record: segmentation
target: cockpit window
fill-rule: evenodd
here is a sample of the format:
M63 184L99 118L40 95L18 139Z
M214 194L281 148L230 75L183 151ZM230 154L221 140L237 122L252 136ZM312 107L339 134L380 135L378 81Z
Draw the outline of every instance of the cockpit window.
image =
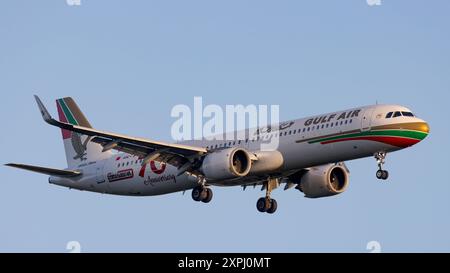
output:
M414 114L410 112L401 111L397 111L395 112L391 112L387 113L386 118L394 118L403 116L406 117L415 117L415 115Z
M393 116L394 118L397 117L401 117L402 116L401 112L397 111L398 112L395 112Z
M414 117L414 114L410 112L402 112L402 115L406 117Z

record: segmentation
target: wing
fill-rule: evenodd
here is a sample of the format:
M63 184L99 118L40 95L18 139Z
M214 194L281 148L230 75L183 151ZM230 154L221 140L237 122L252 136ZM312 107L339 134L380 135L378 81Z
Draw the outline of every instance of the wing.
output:
M107 132L81 126L74 125L58 121L53 119L41 101L36 95L35 98L43 118L47 123L60 128L85 135L90 136L92 141L103 146L103 151L114 149L144 158L143 165L152 160L168 163L179 168L181 173L192 170L195 163L198 159L207 153L206 148L160 142L118 134Z
M43 167L29 165L9 163L4 165L7 166L21 169L39 173L48 175L52 176L67 177L72 177L77 176L81 174L81 172L72 170L65 170L55 169Z

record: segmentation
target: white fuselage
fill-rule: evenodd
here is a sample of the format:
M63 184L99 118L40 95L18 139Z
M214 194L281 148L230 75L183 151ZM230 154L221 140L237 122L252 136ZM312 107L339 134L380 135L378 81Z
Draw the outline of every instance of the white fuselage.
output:
M378 151L391 152L414 145L422 139L415 139L414 131L428 132L428 127L424 121L412 116L398 116L394 118L385 118L389 112L410 112L407 108L396 105L373 105L285 122L281 124L280 131L260 133L258 137L249 137L240 140L190 141L185 144L206 148L210 151L233 147L240 147L249 151L259 151L262 142L266 142L277 134L279 141L278 151L283 155L284 163L278 173L287 173L315 166L372 156ZM64 178L50 177L50 183L81 190L120 195L143 196L157 195L188 190L198 185L198 181L196 177L185 174L178 176L178 169L170 165L156 162L151 162L142 167L142 160L137 157L123 153L118 153L105 160L89 162L79 167L83 175L76 178ZM257 183L255 179L244 178L227 181L215 181L210 184L222 186L233 186Z

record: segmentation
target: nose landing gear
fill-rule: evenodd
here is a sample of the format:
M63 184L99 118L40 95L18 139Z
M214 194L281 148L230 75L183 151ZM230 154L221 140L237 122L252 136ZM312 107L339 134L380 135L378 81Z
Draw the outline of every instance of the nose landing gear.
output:
M387 180L389 177L389 173L387 170L383 170L383 165L385 164L386 154L387 156L386 152L376 152L374 156L377 161L379 169L376 173L377 180L378 179L383 180Z

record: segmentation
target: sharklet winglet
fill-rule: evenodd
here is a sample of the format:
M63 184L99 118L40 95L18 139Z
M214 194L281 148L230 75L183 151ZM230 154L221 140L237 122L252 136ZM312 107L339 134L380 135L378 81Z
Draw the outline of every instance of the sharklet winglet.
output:
M56 125L57 123L57 121L52 118L52 117L40 99L37 95L34 95L36 102L39 108L41 114L45 122L46 122L52 125Z

